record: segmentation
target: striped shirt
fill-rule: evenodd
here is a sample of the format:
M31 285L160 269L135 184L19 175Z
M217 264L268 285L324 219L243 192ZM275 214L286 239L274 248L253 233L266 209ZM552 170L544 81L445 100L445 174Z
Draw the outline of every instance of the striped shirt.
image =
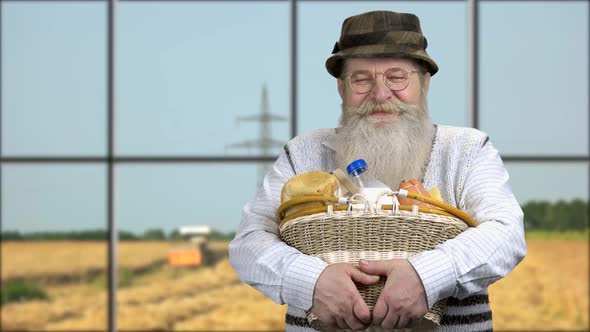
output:
M497 151L484 133L474 129L444 126L437 126L431 154L423 181L426 190L437 186L444 201L469 213L479 224L429 251L416 254L408 259L418 273L425 288L429 308L439 300L450 298L439 331L456 331L491 330L491 314L487 300L487 287L510 272L526 255L523 225L523 214L508 184L509 177ZM280 204L280 192L285 182L294 175L311 170L331 171L335 168L333 148L330 143L335 134L334 129L324 129L305 134L292 139L266 176L254 200L246 204L242 212L242 221L235 238L229 245L230 262L242 281L251 285L279 304L288 304L287 331L312 331L304 320L306 310L311 309L315 283L327 264L320 259L303 254L280 240L275 212Z

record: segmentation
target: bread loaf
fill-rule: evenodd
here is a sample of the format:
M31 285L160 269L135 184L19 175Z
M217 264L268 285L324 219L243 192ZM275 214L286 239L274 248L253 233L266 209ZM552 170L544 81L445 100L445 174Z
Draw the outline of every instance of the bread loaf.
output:
M283 203L297 197L316 195L321 195L330 197L335 196L334 194L339 186L339 180L333 175L323 171L310 171L291 177L284 185L281 192L281 203ZM307 203L301 203L290 208L285 211L285 216L304 209L317 206L322 206L324 203L316 202L311 202Z

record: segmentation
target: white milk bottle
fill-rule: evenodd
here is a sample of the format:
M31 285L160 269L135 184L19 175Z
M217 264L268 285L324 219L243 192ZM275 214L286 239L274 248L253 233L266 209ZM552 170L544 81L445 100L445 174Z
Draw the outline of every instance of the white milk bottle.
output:
M368 167L364 159L359 159L350 163L347 167L347 171L355 185L359 188L359 192L367 198L372 204L376 206L376 202L378 197L381 193L390 191L391 189L383 183L378 180L368 171ZM382 196L380 200L381 204L391 204L391 199L387 196Z

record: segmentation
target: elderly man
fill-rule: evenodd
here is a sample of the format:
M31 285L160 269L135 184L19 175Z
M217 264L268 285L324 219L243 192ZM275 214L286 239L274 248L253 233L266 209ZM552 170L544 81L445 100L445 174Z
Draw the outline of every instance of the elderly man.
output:
M340 38L326 64L328 72L337 79L338 91L342 99L341 126L335 129L313 131L292 139L267 175L255 199L244 207L239 231L230 245L230 262L242 280L256 288L278 303L288 304L287 331L311 331L305 312L309 309L326 324L336 328L361 330L373 325L389 328L408 327L427 312L438 300L447 299L447 309L441 320L440 331L477 331L492 330L491 312L486 287L510 272L522 259L526 252L523 227L523 214L508 184L508 175L497 152L486 135L475 129L433 125L427 110L427 95L431 78L439 68L426 52L427 42L422 33L419 20L414 14L374 11L350 17L343 22ZM444 201L469 213L479 224L431 250L420 253L409 258L367 262L361 261L358 268L348 263L328 264L319 259L304 254L280 241L275 213L280 203L280 192L283 185L290 177L306 171L344 169L349 162L359 158L366 159L372 173L390 187L396 189L403 179L420 179L426 189L438 187ZM356 284L374 284L381 276L387 276L387 281L372 313L359 294Z

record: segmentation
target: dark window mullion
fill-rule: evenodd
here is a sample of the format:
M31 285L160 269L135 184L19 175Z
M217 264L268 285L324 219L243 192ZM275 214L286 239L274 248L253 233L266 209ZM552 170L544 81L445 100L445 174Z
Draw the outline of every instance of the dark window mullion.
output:
M1 164L106 164L187 164L226 163L263 163L276 161L279 156L237 156L233 157L223 156L144 156L122 157L36 157L5 157L1 159ZM547 162L590 163L590 156L546 155L501 155L502 161L517 162L536 162L543 163Z
M111 162L115 164L120 163L245 163L274 162L278 157L277 155L273 156L182 156L156 156L127 156L111 157L107 156L103 157L99 156L84 157L62 156L54 156L50 157L44 156L31 156L5 157L0 159L1 163L29 163L33 164L38 163L62 163L66 164L79 163L83 164L100 163L107 163Z
M0 1L0 159L3 155L2 145L4 141L3 138L3 127L2 120L3 116L2 101L3 101L2 97L2 62L3 64L2 53L3 47L2 42L3 40L2 35L3 17L2 4ZM2 232L3 219L2 217L3 207L2 203L4 199L3 186L3 163L0 163L0 232ZM2 251L2 245L0 245L0 257L4 257ZM2 267L0 262L0 271L1 273ZM2 324L0 321L0 328ZM1 313L0 318L1 320Z
M468 66L467 70L468 76L467 96L468 100L467 106L468 108L468 126L474 128L479 129L479 119L478 90L479 86L478 57L478 42L479 38L478 33L479 29L478 0L467 0L467 6L468 24L467 28L468 42Z
M108 243L108 328L109 332L117 332L117 251L118 239L116 222L114 216L114 165L113 161L114 153L114 128L115 100L115 38L116 0L108 0L107 37L107 69L108 67L107 80L107 138L107 204L108 232L109 236Z
M290 8L289 6L290 14L290 77L290 120L291 122L290 131L291 139L297 135L297 0L290 0Z

